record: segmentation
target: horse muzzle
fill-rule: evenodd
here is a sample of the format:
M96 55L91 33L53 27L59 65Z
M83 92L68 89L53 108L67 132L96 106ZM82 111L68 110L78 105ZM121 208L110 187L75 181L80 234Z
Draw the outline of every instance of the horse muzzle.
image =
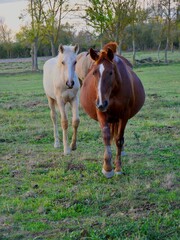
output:
M99 111L104 112L106 112L108 107L108 101L106 100L102 103L100 105L99 100L97 100L96 103L96 107Z
M68 81L66 82L66 86L70 89L72 89L74 85L74 81L72 80L73 81Z

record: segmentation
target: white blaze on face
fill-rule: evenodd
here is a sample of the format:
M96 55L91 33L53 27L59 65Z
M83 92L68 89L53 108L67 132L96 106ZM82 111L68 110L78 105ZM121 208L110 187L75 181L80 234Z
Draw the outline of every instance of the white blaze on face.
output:
M66 73L66 80L69 84L70 86L71 84L72 79L73 81L74 75L74 69L72 64L73 60L70 56L70 59L66 58L65 60L65 64L66 70L65 69Z
M102 99L101 88L102 80L102 76L104 69L103 63L102 65L101 63L99 67L100 77L98 85L98 91L99 105L102 105Z

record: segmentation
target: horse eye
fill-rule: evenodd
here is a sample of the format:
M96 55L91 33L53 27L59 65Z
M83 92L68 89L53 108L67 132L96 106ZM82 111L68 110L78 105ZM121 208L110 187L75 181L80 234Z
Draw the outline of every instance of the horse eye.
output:
M108 74L112 75L112 71Z
M75 60L74 65L76 65L77 61L76 62Z
M63 60L62 62L63 66L65 63Z

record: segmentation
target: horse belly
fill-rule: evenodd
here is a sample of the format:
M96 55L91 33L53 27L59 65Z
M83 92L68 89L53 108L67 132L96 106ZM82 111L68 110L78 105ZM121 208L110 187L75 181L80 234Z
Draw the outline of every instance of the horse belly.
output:
M137 81L135 85L134 83L134 88L135 100L131 110L130 118L131 118L138 113L144 104L145 100L145 93L144 88L140 80L138 82Z

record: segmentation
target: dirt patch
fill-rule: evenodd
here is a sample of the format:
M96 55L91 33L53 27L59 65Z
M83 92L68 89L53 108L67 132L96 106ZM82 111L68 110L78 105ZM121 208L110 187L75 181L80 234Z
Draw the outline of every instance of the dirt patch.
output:
M153 127L152 130L157 133L165 134L169 133L167 134L173 133L177 133L179 129L175 126L164 126L162 127Z
M71 162L69 162L67 166L66 171L71 170L69 171L79 170L77 171L82 171L86 169L86 168L83 164L79 163L81 164L75 164Z
M24 107L31 108L41 105L42 105L42 102L38 101L31 101L33 102L28 102L23 105Z
M149 98L156 99L161 98L161 96L155 93L151 94L147 94L147 95Z

